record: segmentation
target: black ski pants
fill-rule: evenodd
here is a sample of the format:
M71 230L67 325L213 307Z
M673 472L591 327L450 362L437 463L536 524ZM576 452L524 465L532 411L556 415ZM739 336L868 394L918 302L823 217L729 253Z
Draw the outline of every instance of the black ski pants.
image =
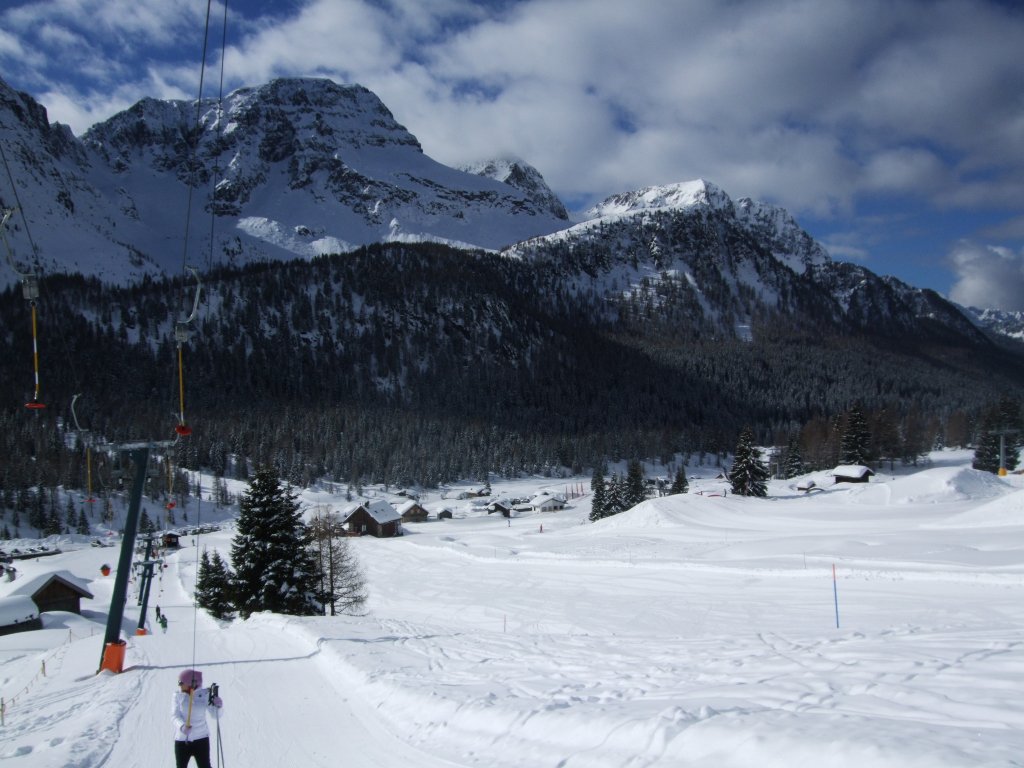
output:
M175 741L175 750L176 768L186 768L191 758L195 758L198 768L211 768L210 755L210 739L208 737L189 742L185 741Z

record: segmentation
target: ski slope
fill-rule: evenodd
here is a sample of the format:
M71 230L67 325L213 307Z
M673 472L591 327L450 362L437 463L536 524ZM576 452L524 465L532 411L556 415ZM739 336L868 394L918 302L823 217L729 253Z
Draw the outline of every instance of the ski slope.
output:
M168 631L130 639L123 674L96 673L112 579L98 572L117 550L88 547L21 565L25 575L59 567L88 579L96 599L83 602L84 616L47 613L44 631L0 637L0 692L10 701L0 733L0 759L11 766L152 767L173 766L169 708L178 670L194 665L220 686L225 705L219 725L228 766L490 766L769 768L795 765L918 768L1024 765L1024 484L1017 476L1004 480L969 469L968 454L948 452L924 470L875 477L868 486L830 486L808 496L790 482L774 481L765 500L722 497L722 481L691 476L691 494L655 499L599 524L587 523L588 498L574 499L565 511L501 519L468 502L452 502L455 519L410 525L402 539L352 541L367 574L371 598L366 616L296 618L264 614L223 625L194 610L189 597L201 546L229 552L232 532L226 527L171 555L151 600L170 617ZM536 478L494 486L495 493L523 494L562 483ZM133 633L139 610L131 598L126 609L126 634ZM308 491L303 504L332 504L329 493Z

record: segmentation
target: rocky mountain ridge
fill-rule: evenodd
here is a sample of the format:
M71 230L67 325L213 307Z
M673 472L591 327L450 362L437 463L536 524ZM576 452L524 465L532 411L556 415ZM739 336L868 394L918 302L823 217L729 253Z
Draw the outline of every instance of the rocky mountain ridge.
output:
M16 200L9 184L0 186L0 202L23 209L12 223L11 240L19 246L19 260L45 272L77 272L113 282L131 282L145 275L175 274L185 262L201 266L272 261L348 251L368 243L434 241L491 249L565 226L564 211L553 205L554 196L535 170L519 163L512 183L444 166L425 155L415 137L399 124L375 95L361 86L343 86L321 79L278 79L262 86L235 90L223 103L145 100L74 138L64 126L49 126L43 107L0 82L0 134L11 151L12 174L21 188Z
M180 272L184 264L207 268L343 253L377 242L441 242L465 248L502 249L510 257L551 262L577 291L588 290L615 308L620 300L642 297L667 326L745 335L759 319L775 316L885 334L949 332L982 344L982 334L953 306L932 291L923 291L855 265L837 262L783 209L745 198L734 201L725 191L704 179L641 189L612 196L585 213L585 221L571 225L564 207L536 170L521 160L495 160L455 169L436 163L373 93L358 85L342 86L323 79L282 79L231 93L223 103L143 100L75 138L65 126L48 124L44 107L0 82L0 128L18 190L0 187L0 204L21 209L9 222L9 238L20 270L79 273L118 283Z

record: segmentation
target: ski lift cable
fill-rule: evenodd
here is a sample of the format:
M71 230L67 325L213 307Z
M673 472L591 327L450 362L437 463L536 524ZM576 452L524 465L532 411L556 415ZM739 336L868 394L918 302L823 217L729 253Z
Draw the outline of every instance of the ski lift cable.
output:
M188 254L192 204L199 147L202 111L202 103L210 30L212 0L207 0L207 6L203 37L202 53L190 167L182 261L182 274L190 270L197 282L192 310L188 317L176 324L175 334L178 350L178 375L179 423L175 430L179 439L192 433L185 420L183 346L190 334L189 327L198 314L202 286L198 271L188 265ZM223 1L224 8L221 50L220 91L218 97L218 131L222 120L222 107L224 60L226 49L227 25L227 0ZM202 514L202 477L200 472L198 476L197 511L197 535L195 563L197 581L200 564L200 549L198 538L201 534ZM193 599L192 666L196 665L197 642L198 605ZM215 208L211 205L210 249L208 256L208 269L212 266ZM184 306L184 280L182 286L182 306ZM216 173L212 181L216 185Z
M185 421L184 408L184 345L189 339L190 334L189 327L198 313L202 285L197 270L189 265L188 254L192 209L202 125L203 94L205 82L205 73L209 47L212 0L208 0L204 29L199 82L189 172L182 260L182 275L190 271L198 283L192 310L187 318L176 323L175 336L177 348L179 417L175 431L179 437L189 436L192 431ZM217 105L217 131L221 128L225 55L227 34L227 3L223 2L224 8L220 61L220 80ZM210 226L209 249L207 257L207 268L212 268L214 233L216 214L215 208L210 205ZM211 201L215 192L217 174L213 173ZM184 307L184 280L181 300Z

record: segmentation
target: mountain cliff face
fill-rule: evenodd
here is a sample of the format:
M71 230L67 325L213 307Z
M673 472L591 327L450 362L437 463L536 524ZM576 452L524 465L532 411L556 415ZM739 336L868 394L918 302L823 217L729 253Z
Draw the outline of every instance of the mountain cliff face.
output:
M491 250L565 226L564 215L551 206L553 196L535 171L528 187L446 167L425 155L418 142L368 89L314 79L284 79L231 93L223 103L145 100L87 131L78 141L66 128L48 125L44 108L0 82L0 124L6 146L15 148L11 171L25 188L21 226L36 236L38 266L45 271L71 271L97 275L108 281L132 281L143 275L178 272L184 262L201 266L294 258L347 251L372 242L438 241ZM14 206L11 190L0 187L4 205ZM216 214L211 241L210 212Z
M983 335L952 305L933 292L918 290L892 278L883 278L858 265L835 262L783 209L745 199L734 202L724 191L707 181L698 181L648 188L610 197L587 212L588 220L562 231L514 245L506 251L507 255L561 268L572 277L577 291L590 291L610 313L631 322L661 322L666 334L723 333L750 340L753 328L784 321L791 326L895 336L909 332L921 338L955 337L970 343L986 344Z
M592 294L608 317L639 317L664 324L665 333L723 333L748 339L757 323L782 318L798 327L828 324L844 331L957 336L981 344L985 336L942 297L874 274L860 266L834 262L785 210L744 198L736 201L715 185L702 180L642 189L612 196L584 214L585 221L570 226L565 209L535 169L519 160L488 161L456 170L433 161L373 93L360 86L342 86L322 79L282 79L229 94L224 103L144 100L74 139L66 127L49 124L43 107L0 82L0 121L22 208L8 226L21 269L76 272L114 282L131 282L145 275L177 274L185 264L208 268L347 252L371 243L428 241L503 252L557 269L571 290ZM12 189L0 184L0 203L16 205Z
M563 204L548 186L539 172L532 166L521 160L492 160L461 166L460 169L466 172L496 180L509 185L521 191L542 208L564 222L568 222L569 216Z

